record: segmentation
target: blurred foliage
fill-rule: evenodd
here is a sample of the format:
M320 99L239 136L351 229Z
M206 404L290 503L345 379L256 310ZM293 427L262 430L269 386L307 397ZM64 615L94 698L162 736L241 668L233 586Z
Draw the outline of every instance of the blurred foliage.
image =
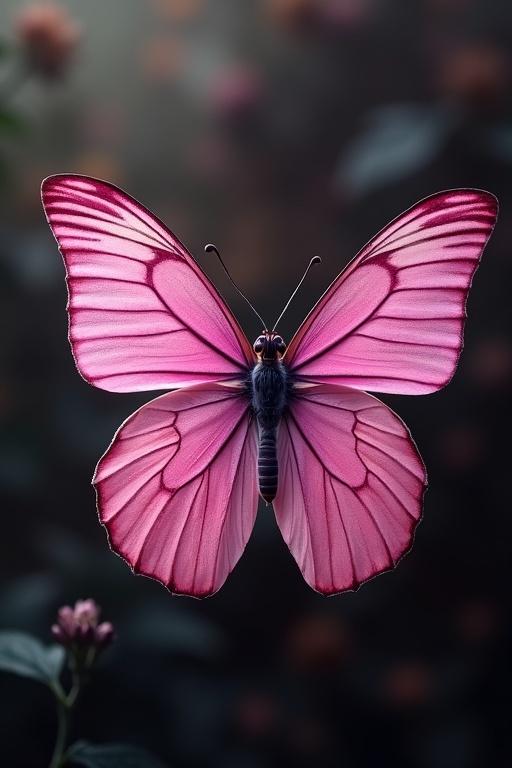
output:
M54 645L46 647L36 638L24 633L13 631L0 631L0 669L9 672L36 680L51 686L58 680L63 666L65 655L64 649L59 646Z
M399 181L408 175L420 172L440 154L448 138L459 121L455 113L446 107L434 105L397 104L384 106L370 114L368 129L356 138L353 143L347 146L338 166L337 177L341 189L353 195L363 195L372 191L376 187Z
M162 762L144 750L140 750L128 745L120 744L96 745L82 741L72 745L67 754L68 760L71 764L82 766L86 768L166 768Z

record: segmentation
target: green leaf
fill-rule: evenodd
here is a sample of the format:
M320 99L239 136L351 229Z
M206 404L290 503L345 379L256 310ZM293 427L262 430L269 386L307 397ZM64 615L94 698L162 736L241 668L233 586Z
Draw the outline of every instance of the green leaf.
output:
M350 143L344 151L337 168L336 177L339 187L356 196L367 194L375 189L398 181L419 171L435 159L458 123L459 117L456 111L443 106L415 104L391 104L375 110L371 113L365 130Z
M128 744L116 743L97 745L84 741L79 741L70 747L66 755L66 762L82 766L86 768L166 768L165 764L157 758L141 748L135 747Z
M64 662L65 652L63 648L57 645L45 646L37 638L25 633L14 631L0 631L0 670L9 672L45 683L51 686L57 682Z
M27 124L24 118L17 114L17 113L0 108L0 134L19 135L25 133L27 130Z

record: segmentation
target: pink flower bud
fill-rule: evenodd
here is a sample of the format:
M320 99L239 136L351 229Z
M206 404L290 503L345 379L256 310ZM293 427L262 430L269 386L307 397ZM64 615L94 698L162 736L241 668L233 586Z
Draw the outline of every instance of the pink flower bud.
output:
M20 11L16 24L19 39L24 49L27 60L34 71L46 78L55 78L63 75L80 38L80 27L71 17L65 7L49 2L33 3Z
M95 644L98 649L102 649L111 643L114 637L114 629L113 625L109 622L103 622L95 629Z
M101 609L93 599L77 600L74 607L66 606L61 607L58 612L57 623L53 625L51 629L54 639L64 646L76 649L95 648L99 650L105 647L112 641L114 634L113 625L109 622L103 622L99 624Z

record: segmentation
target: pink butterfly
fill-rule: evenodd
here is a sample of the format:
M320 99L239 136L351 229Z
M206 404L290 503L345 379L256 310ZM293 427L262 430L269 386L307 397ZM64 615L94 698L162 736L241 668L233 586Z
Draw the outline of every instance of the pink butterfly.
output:
M47 178L41 187L44 209L65 261L69 291L69 336L78 370L93 385L114 392L175 389L147 403L125 421L97 466L95 477L100 520L107 529L111 546L135 571L159 580L173 592L202 597L218 591L242 554L254 524L259 493L274 506L278 525L309 586L326 595L352 589L377 574L392 568L410 546L420 516L426 481L424 465L405 424L385 405L364 390L413 395L435 392L450 381L460 355L467 291L497 217L497 201L490 193L474 190L453 190L433 195L408 210L375 236L330 286L287 347L277 332L264 329L252 347L212 283L178 239L154 216L131 197L110 184L81 176L61 175Z

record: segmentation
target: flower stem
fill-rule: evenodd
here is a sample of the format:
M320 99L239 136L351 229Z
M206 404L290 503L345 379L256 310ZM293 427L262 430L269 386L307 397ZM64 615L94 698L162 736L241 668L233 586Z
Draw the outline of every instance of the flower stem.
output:
M58 698L57 709L58 723L56 740L54 750L49 768L62 768L64 753L66 748L68 731L68 716L69 710L66 702Z
M59 683L52 687L57 706L57 734L54 749L49 768L62 768L66 762L66 751L68 735L70 715L79 695L82 681L80 675L76 669L72 670L72 687L67 695Z

